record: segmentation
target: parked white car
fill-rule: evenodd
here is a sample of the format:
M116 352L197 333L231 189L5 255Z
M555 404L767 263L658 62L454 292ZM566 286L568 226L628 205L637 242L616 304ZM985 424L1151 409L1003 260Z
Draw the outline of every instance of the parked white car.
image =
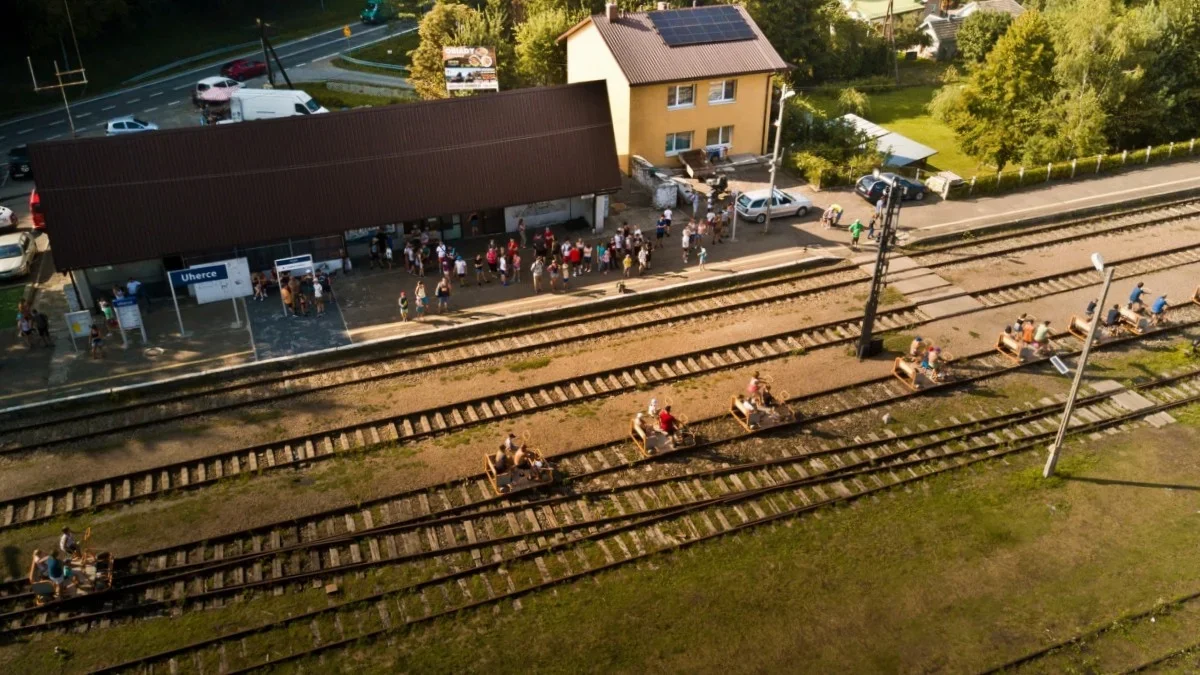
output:
M772 218L788 217L792 216L801 217L805 216L812 207L812 202L805 196L776 189L771 205ZM768 188L739 194L736 204L736 211L741 218L761 223L766 222Z
M107 125L107 134L108 136L158 130L159 128L157 124L152 123L141 120L132 116L125 116L111 119Z
M0 236L0 279L8 279L22 277L31 272L33 259L37 254L37 247L31 234L27 232L18 232Z
M17 223L17 218L13 211L9 207L0 206L0 228L6 228L15 226Z
M211 76L203 79L197 82L192 91L192 101L195 106L200 104L200 94L214 87L231 89L235 90L242 87L242 83L230 78L222 76Z

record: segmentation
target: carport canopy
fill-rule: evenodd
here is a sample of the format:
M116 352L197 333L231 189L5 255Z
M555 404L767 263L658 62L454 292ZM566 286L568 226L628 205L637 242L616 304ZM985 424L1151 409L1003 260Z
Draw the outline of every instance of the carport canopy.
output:
M869 137L875 144L878 151L885 155L884 166L901 167L920 162L936 154L936 150L900 134L890 131L885 128L854 114L846 114L841 118Z

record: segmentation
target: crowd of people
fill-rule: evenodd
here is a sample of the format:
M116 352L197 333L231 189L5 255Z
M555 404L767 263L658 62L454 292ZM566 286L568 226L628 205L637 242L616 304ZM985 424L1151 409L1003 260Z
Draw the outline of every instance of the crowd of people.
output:
M267 301L270 287L278 286L286 315L294 318L324 315L326 303L334 301L332 281L332 274L323 268L297 276L285 271L277 277L273 269L267 272L256 272L251 275L255 301Z
M656 221L653 234L625 222L608 239L558 238L550 227L537 230L530 239L523 219L518 222L517 233L504 244L492 238L484 252L473 257L465 256L451 245L434 237L425 229L404 241L404 247L398 256L406 272L418 278L411 292L400 291L398 305L401 320L419 319L431 313L444 313L451 310L451 298L454 293L473 284L478 288L496 282L501 286L522 283L526 275L535 294L570 292L572 279L591 274L619 274L623 278L639 276L653 270L654 259L674 236L678 238L682 259L686 265L694 259L703 270L709 256L707 247L723 243L726 230L733 216L733 205L729 204L718 213L711 206L704 218L691 218L672 236L673 211L665 209ZM371 266L391 268L395 255L390 234L381 233L370 242ZM431 294L424 278L432 273L438 277Z

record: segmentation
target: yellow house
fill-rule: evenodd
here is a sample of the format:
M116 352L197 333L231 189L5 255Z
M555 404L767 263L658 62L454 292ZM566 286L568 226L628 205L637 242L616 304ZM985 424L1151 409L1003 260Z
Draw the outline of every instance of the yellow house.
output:
M658 166L676 164L681 153L697 149L726 154L767 154L771 107L771 75L788 67L741 6L721 5L670 10L661 2L657 11L622 14L614 3L607 4L605 14L586 18L559 38L567 43L567 82L606 80L621 171L630 173L630 156L637 155Z

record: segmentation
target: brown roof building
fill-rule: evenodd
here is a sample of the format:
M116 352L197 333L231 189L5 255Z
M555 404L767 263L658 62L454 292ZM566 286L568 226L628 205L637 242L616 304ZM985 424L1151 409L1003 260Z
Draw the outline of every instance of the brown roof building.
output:
M32 144L30 149L57 269L64 271L330 234L454 213L467 213L615 191L621 186L605 84L584 83L368 109L121 136Z
M727 154L765 154L771 99L771 76L788 68L745 9L734 4L668 10L662 2L658 11L622 13L610 2L604 14L587 18L558 38L567 42L568 82L606 81L621 168L628 173L631 156L639 156L656 165L676 164L678 154L700 148Z

